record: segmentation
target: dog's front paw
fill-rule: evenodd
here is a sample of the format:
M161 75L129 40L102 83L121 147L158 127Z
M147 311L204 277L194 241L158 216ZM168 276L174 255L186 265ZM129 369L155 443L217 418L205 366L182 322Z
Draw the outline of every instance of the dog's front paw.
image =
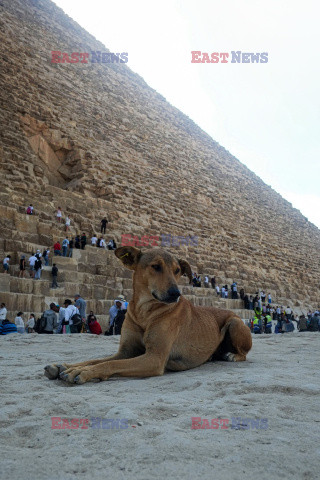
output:
M64 366L65 365L59 365L53 364L51 365L47 365L44 369L44 375L50 380L58 378L59 374L68 367Z
M228 352L224 354L222 358L223 358L223 360L230 362L234 362L235 360L235 354L230 352Z

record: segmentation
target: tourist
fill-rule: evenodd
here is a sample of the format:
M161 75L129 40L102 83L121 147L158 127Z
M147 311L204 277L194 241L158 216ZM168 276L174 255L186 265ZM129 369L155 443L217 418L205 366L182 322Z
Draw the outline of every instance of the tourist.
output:
M87 242L87 239L85 233L82 233L80 241L81 245L81 249L84 250Z
M215 289L216 285L216 281L215 277L212 277L211 280L211 284L213 289Z
M66 236L62 243L62 254L64 258L65 256L66 258L68 249L69 243L69 241L67 237Z
M107 245L107 248L110 250L115 250L117 247L115 242L114 239L110 239Z
M266 315L265 318L265 333L270 334L272 333L272 320L270 315Z
M216 291L218 297L220 294L220 289L219 285L216 285Z
M41 333L46 334L53 334L54 331L57 327L58 321L57 323L57 318L56 314L54 310L55 304L51 302L50 307L50 308L43 313L43 317L44 317L46 322L44 328Z
M109 310L109 330L108 334L111 335L113 334L113 327L114 321L119 311L121 310L122 306L122 300L118 298L114 300L114 304Z
M74 238L72 238L69 242L69 248L68 257L71 258L72 258L73 254L74 242Z
M32 313L31 313L26 325L27 333L33 333L36 331L34 330L35 324L35 315Z
M81 294L76 294L74 297L75 302L75 306L78 308L82 321L85 322L86 320L86 301L79 295Z
M56 215L58 222L61 223L62 216L62 212L61 207L58 207L58 209Z
M17 332L21 334L24 334L25 332L25 326L23 318L22 319L23 312L19 311L21 312L18 312L16 317L15 318L14 322L17 328Z
M243 300L244 305L244 309L249 310L250 310L250 304L248 295L246 295L248 294L244 295Z
M288 306L287 307L285 310L285 313L288 320L291 320L292 309Z
M209 279L208 275L205 275L204 282L204 286L205 288L209 288Z
M8 255L4 258L3 263L4 273L8 274L9 272L9 264L11 257L12 256Z
M91 239L91 246L95 247L97 244L98 239L96 235L94 233Z
M59 334L71 333L68 325L68 332L66 329L66 325L64 324L65 316L65 308L55 304L53 304L52 307L51 307L53 311L59 315L58 319L58 323L57 327L54 331L54 333Z
M51 273L52 277L52 284L51 288L56 289L54 288L59 288L57 282L58 268L55 263L54 263L52 267Z
M75 247L76 249L80 249L81 245L80 244L80 235L78 235L80 234L76 235L75 240Z
M70 333L80 333L82 327L82 323L81 321L74 324L75 317L78 321L78 316L80 319L80 314L78 308L74 305L72 305L72 303L70 299L66 299L64 303L65 310L64 315L64 324L70 327Z
M71 221L69 217L67 215L65 221L66 232L67 232L70 226Z
M45 264L45 266L49 266L49 255L50 251L49 248L46 248L43 252L43 257Z
M7 310L5 306L5 303L1 303L0 308L0 322L1 322L6 319L7 314Z
M25 276L26 263L25 260L25 255L22 255L19 262L19 278L24 278Z
M32 254L29 258L29 273L31 278L34 278L35 274L35 262L37 261L37 257L32 253Z
M262 292L261 290L260 298L261 296L261 302L264 303L265 303L266 295L263 290Z
M108 221L105 216L101 221L101 228L100 232L105 234L106 232L106 228Z
M26 212L29 216L30 215L34 214L34 208L32 204L30 204L27 208Z
M54 254L55 256L59 256L63 255L61 253L61 246L59 241L58 241L54 244L53 248L54 250Z
M41 280L40 279L41 277L42 263L41 259L39 255L39 254L36 255L37 261L36 259L34 267L35 269L35 277L33 278Z
M268 303L271 304L272 302L272 298L270 293L268 293Z
M90 315L88 318L88 324L89 332L93 334L100 335L102 334L102 330L100 325L97 319L94 315Z
M261 334L262 332L262 326L261 319L260 315L255 315L254 319L253 320L253 333L256 334Z
M127 310L128 306L128 302L126 301L124 296L122 295L118 295L117 299L118 297L118 301L119 299L122 303L122 305L121 309L123 310Z
M99 237L101 238L98 241L98 247L101 248L106 248L106 243L103 237Z
M251 294L249 297L249 310L253 310L254 308L254 302L253 297Z

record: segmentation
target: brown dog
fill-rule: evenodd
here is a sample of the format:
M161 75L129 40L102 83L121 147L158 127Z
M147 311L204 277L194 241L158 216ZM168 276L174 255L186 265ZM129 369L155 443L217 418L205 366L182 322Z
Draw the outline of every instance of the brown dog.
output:
M191 281L192 277L190 265L185 260L178 260L172 255L160 248L149 249L144 252L134 247L121 247L115 250L116 255L126 267L133 271L133 297L129 304L122 330L118 353L111 357L74 364L52 365L45 367L45 375L51 379L59 377L68 382L80 384L90 381L105 380L114 375L130 377L145 377L162 375L165 370L180 371L197 367L212 358L234 361L244 361L252 345L252 340L249 328L243 324L242 320L230 311L209 307L195 307L180 294L177 283L182 274L186 274Z

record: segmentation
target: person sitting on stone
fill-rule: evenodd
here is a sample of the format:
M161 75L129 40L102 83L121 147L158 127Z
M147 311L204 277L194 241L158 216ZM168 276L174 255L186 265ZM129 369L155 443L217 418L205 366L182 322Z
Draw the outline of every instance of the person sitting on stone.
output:
M113 239L110 239L107 245L107 248L110 250L115 250L117 248L115 243Z
M32 204L31 204L27 207L26 212L29 216L30 215L34 214L34 208Z
M102 248L106 248L106 243L103 237L99 237L101 238L98 240L98 247Z
M5 303L1 303L0 308L0 323L4 320L6 320L7 313L7 309L6 308Z
M97 244L98 239L96 235L94 233L91 239L91 246L95 247Z
M26 325L27 333L33 333L36 331L34 330L35 324L35 315L32 313L31 313Z
M25 332L25 326L23 318L22 319L23 312L19 311L21 312L18 312L16 317L15 318L14 322L17 328L17 332L21 334L24 334Z
M98 335L100 335L102 334L102 330L100 325L95 315L90 315L88 318L88 326L90 333Z
M313 314L310 320L310 322L308 327L308 331L315 332L319 330L319 318L318 314Z

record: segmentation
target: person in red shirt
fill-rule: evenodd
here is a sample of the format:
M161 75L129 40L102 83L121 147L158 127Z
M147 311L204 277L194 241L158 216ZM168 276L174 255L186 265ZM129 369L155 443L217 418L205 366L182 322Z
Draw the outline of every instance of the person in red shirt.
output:
M54 245L54 255L59 255L59 256L63 255L61 253L61 246L58 240Z
M93 315L91 315L88 320L88 326L91 334L101 335L102 334L102 330L100 325L95 316Z

